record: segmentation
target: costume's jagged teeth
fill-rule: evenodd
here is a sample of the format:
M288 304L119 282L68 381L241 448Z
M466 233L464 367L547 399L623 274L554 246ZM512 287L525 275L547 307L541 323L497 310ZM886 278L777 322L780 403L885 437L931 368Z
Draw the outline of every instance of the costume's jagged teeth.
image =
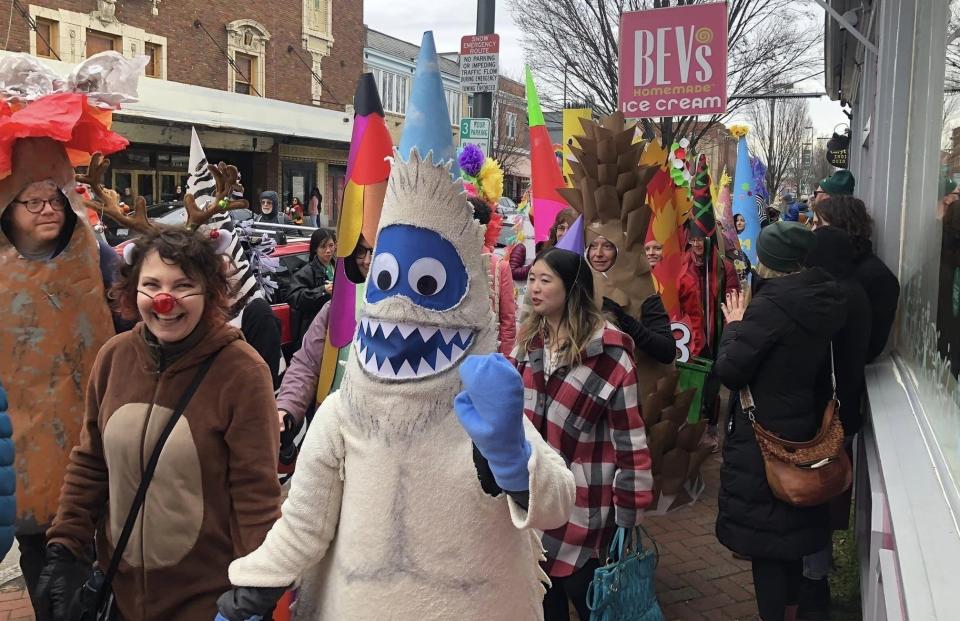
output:
M417 327L418 330L424 343L428 342L436 333L438 329L431 327Z
M417 326L410 324L398 324L397 327L402 337L405 339L417 329Z
M457 333L457 330L453 329L444 328L440 328L440 331L444 340L446 344L449 344Z
M468 329L460 329L458 332L460 339L463 344L467 344L469 339L472 334L472 331Z
M390 364L389 359L385 357L382 364L379 367L376 372L386 377L391 378L395 377L395 374ZM374 365L376 365L376 357L372 358Z
M383 331L384 338L389 338L393 332L397 328L397 324L390 322L381 321L380 325Z
M434 369L427 360L426 358L422 358L418 367L418 376L427 375L433 373Z
M370 331L369 330L369 324L370 324L369 320L365 317L364 317L360 319L360 325L361 331L366 332Z
M440 370L445 369L451 365L451 359L446 357L442 350L438 350L436 362L435 369Z
M457 345L453 345L451 351L451 361L457 360L464 354L465 350Z
M396 377L400 379L416 378L417 374L413 369L408 360L404 360L402 365L396 373Z

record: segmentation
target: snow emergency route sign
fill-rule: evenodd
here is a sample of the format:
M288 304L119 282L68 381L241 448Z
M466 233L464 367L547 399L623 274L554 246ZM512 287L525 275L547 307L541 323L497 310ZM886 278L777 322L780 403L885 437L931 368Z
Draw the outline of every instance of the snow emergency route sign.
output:
M464 36L461 40L460 64L461 72L461 86L466 93L480 93L493 92L497 91L499 72L499 53L500 39L498 34Z
M727 3L717 2L622 13L620 23L619 108L626 118L642 118L720 114L727 110Z

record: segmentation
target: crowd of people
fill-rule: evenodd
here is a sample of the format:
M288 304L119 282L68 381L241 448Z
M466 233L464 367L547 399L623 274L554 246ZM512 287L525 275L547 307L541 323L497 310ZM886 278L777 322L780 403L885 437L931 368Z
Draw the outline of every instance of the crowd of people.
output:
M174 228L141 221L139 234L120 253L94 238L64 144L40 135L18 140L12 172L0 180L0 283L7 295L0 314L0 509L0 551L16 536L23 574L38 620L59 621L112 606L114 619L268 619L283 595L298 584L298 618L373 618L390 607L399 618L568 619L571 605L582 621L591 618L587 592L616 531L640 526L656 489L642 403L656 387L643 384L643 364L672 365L678 351L662 296L614 300L613 272L637 255L652 268L663 260L664 245L649 237L639 256L613 233L591 231L579 253L563 245L581 213L564 208L531 258L521 243L496 256L499 215L483 187L468 198L447 168L417 154L442 151L419 135L413 149L393 163L377 227L316 228L310 239L310 261L293 276L289 297L296 350L283 373L278 330L263 298L239 296L237 261L227 253L230 231L194 221ZM694 331L694 354L715 361L703 391L704 440L723 447L717 537L732 553L751 561L761 619L784 621L828 606L832 529L846 527L850 494L801 508L780 498L769 485L755 424L789 441L807 442L817 434L826 407L836 397L847 448L861 427L865 365L883 352L900 295L898 281L871 249L871 219L846 170L820 182L806 216L790 194L783 221L767 223L757 242L758 263L739 273L740 256L722 256L711 278L707 236L691 225L677 282L681 306ZM255 221L317 226L323 198L315 187L305 205L296 200L285 211L276 192L262 192ZM346 283L357 287L354 340L334 345L335 290ZM307 428L287 501L277 475L281 435ZM720 384L730 391L730 408L721 430ZM328 395L320 387L324 374L336 374L339 389ZM265 312L271 337L249 325ZM514 281L526 283L523 300L516 299ZM347 358L325 356L332 347L344 348ZM218 184L218 200L238 189ZM445 119L438 135L450 139Z

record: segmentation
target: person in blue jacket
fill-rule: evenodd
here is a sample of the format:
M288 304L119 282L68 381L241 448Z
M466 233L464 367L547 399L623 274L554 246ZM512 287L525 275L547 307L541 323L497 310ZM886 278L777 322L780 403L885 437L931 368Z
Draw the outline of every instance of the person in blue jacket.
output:
M14 469L14 444L12 438L12 425L7 410L7 401L6 392L0 383L0 559L6 556L12 545L14 538L16 513L15 508L15 483L16 479Z

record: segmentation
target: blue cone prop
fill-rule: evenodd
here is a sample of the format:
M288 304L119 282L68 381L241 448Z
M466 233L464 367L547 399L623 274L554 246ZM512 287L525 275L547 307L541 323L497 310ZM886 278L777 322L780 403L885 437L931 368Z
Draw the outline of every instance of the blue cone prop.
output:
M585 250L585 242L583 222L583 216L580 215L556 246L558 248L574 252L582 255Z
M408 160L412 148L416 148L423 159L429 152L433 152L433 163L438 164L452 161L451 172L455 178L460 175L457 163L450 119L439 68L439 58L436 51L432 30L424 33L420 51L417 61L411 95L407 109L405 123L399 147L400 156Z

